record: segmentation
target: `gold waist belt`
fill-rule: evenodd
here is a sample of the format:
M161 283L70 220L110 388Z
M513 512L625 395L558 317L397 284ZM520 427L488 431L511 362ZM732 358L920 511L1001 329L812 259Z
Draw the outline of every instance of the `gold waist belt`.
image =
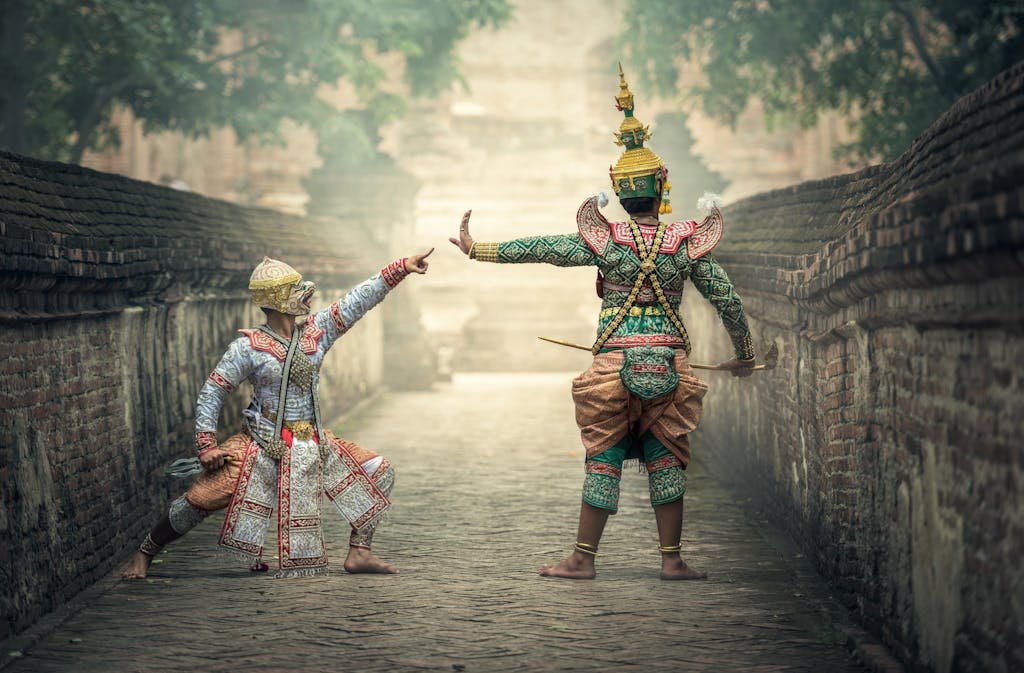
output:
M665 315L663 309L659 306L632 306L627 315L632 317L651 316L661 316ZM615 316L619 310L619 307L609 307L602 310L599 315L600 319L603 319Z
M299 420L287 420L283 422L282 427L288 429L292 434L295 439L304 440L312 439L315 428L312 422L304 419ZM262 415L271 422L276 424L277 420L277 415L269 411L264 411Z

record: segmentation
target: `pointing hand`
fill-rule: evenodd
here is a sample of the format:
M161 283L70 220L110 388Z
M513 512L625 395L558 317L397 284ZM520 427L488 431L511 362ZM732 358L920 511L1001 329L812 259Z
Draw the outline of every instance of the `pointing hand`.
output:
M413 255L406 259L406 267L407 271L419 274L426 274L429 264L425 259L433 252L434 248L433 247L425 253Z

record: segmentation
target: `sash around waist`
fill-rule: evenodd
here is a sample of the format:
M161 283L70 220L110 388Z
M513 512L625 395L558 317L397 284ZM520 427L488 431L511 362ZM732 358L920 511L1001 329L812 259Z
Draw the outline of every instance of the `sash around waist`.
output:
M631 292L633 288L630 286L619 285L606 279L603 282L603 289L624 292ZM677 291L666 289L664 289L664 293L668 296L681 296L683 291Z
M681 349L689 353L689 345L685 339L676 334L636 334L634 335L623 335L610 337L602 347L601 352L633 348L644 346L660 346Z

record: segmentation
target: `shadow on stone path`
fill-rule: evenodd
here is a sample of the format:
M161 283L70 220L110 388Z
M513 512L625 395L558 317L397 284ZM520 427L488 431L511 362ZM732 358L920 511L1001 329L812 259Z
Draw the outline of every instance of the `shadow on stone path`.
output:
M281 580L250 573L215 550L221 516L214 516L159 556L148 580L137 583L112 583L5 668L5 673L160 671L532 671L859 671L830 616L835 609L808 575L804 560L779 552L699 462L700 452L714 449L695 442L684 530L684 557L711 576L706 582L660 582L656 535L644 474L624 474L620 512L610 520L598 560L598 578L590 583L540 578L535 568L563 557L573 544L583 474L582 455L568 391L572 374L466 374L427 393L390 393L337 427L340 435L384 453L398 470L392 519L379 531L375 551L402 569L400 576L349 576L341 571L348 531L333 509L325 511L326 532L335 573L328 577Z

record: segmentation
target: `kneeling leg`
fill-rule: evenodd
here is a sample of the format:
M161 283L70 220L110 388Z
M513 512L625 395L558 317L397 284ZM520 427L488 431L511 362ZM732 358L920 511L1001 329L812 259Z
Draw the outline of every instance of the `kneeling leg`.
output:
M153 558L163 547L187 533L212 512L225 508L229 504L240 468L241 454L245 441L232 438L223 448L232 451L233 460L216 470L202 474L185 494L171 502L166 513L153 527L122 573L122 579L140 579L145 578Z
M373 554L371 550L374 534L379 524L379 520L358 529L353 529L350 535L349 546L349 552L344 564L344 569L351 573L372 573L395 574L399 572L397 568L384 562ZM367 460L362 460L362 465L376 485L388 497L394 487L395 471L388 461L380 456L375 456Z

